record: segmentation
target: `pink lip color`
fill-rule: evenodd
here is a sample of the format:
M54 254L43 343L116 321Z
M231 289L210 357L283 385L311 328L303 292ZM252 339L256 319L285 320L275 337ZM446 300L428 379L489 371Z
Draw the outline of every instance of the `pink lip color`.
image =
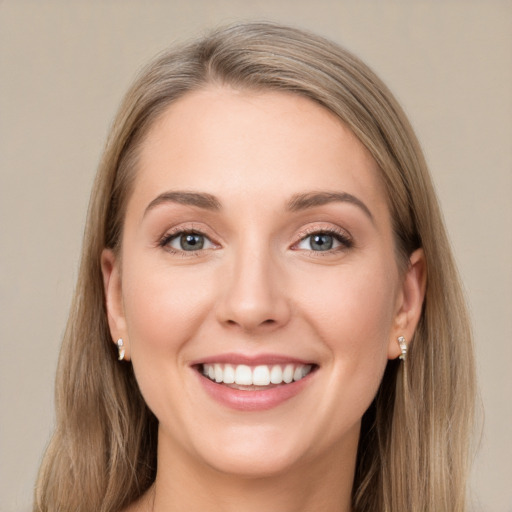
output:
M249 366L266 365L274 365L279 364L283 365L290 364L299 364L301 365L314 364L313 362L283 355L275 354L266 354L248 355L232 353L227 353L201 359L190 363L190 366L196 366L200 364L213 364L217 363L222 364L245 365Z
M199 379L206 392L215 400L224 406L241 411L261 411L270 409L276 407L299 393L308 383L314 372L299 380L288 384L277 385L268 389L255 391L245 391L232 388L226 385L216 383L204 376L200 372L196 372Z

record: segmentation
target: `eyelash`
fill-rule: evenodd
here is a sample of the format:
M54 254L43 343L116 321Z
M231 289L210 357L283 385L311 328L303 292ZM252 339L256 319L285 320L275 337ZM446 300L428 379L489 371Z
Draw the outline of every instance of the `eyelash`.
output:
M311 249L306 251L317 257L322 256L331 255L336 252L343 251L352 248L354 245L352 238L344 231L333 228L308 228L299 234L300 238L293 246L294 247L298 246L302 242L315 235L327 235L332 236L335 240L341 244L341 246L323 251L316 251Z
M170 246L170 242L181 237L185 235L196 235L202 237L206 240L213 245L217 245L213 242L212 242L208 236L199 230L192 228L179 228L177 229L166 233L160 240L158 244L161 247L165 249L172 254L184 256L198 256L202 252L208 250L202 248L195 251L189 251L176 249Z
M316 251L312 249L302 249L315 256L322 256L332 254L336 252L343 251L352 248L354 244L352 239L346 232L331 228L309 228L299 234L299 240L293 244L292 249L296 248L300 243L315 235L325 235L332 236L342 246L320 251ZM184 235L195 235L203 237L212 245L216 245L207 235L199 230L191 228L189 229L178 228L178 229L168 232L159 240L158 245L172 254L187 256L197 256L204 251L210 250L209 248L205 249L202 248L194 251L179 250L171 247L170 242Z

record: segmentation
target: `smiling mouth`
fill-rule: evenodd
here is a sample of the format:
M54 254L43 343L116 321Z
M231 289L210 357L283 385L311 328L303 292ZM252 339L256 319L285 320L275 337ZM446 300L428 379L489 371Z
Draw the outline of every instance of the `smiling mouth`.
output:
M317 368L317 365L311 364L300 364L292 363L281 365L280 364L251 366L242 364L238 365L217 363L211 364L198 364L198 371L210 380L216 383L225 385L234 389L249 391L256 391L269 389L281 385L286 385L301 380Z

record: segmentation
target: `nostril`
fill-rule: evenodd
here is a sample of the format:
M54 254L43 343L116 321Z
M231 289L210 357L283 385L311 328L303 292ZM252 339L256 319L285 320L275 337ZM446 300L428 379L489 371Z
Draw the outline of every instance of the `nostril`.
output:
M251 330L255 329L259 327L273 327L277 325L278 321L271 318L252 324L246 321L244 322L237 322L236 320L230 319L226 320L226 325L233 326L238 326L245 330Z

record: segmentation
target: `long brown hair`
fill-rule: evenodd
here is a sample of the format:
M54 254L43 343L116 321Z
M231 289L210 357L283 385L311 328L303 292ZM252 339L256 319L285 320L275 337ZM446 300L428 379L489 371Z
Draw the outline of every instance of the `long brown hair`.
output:
M137 166L138 148L149 128L169 105L187 93L213 83L227 84L233 88L288 91L307 97L336 114L363 143L379 164L393 221L397 260L404 269L412 252L419 247L424 249L428 278L424 308L405 365L389 361L379 392L363 419L353 491L353 512L460 512L464 511L469 439L473 416L475 384L471 333L463 295L432 183L419 144L402 110L384 84L361 61L337 45L309 33L269 23L247 23L218 30L201 39L163 53L143 71L125 97L112 128L93 188L86 226L80 272L60 356L56 387L56 430L45 455L36 488L35 511L117 511L141 496L153 482L156 472L157 421L144 402L129 363L118 363L106 319L100 257L105 246L118 251L121 241L124 214Z

